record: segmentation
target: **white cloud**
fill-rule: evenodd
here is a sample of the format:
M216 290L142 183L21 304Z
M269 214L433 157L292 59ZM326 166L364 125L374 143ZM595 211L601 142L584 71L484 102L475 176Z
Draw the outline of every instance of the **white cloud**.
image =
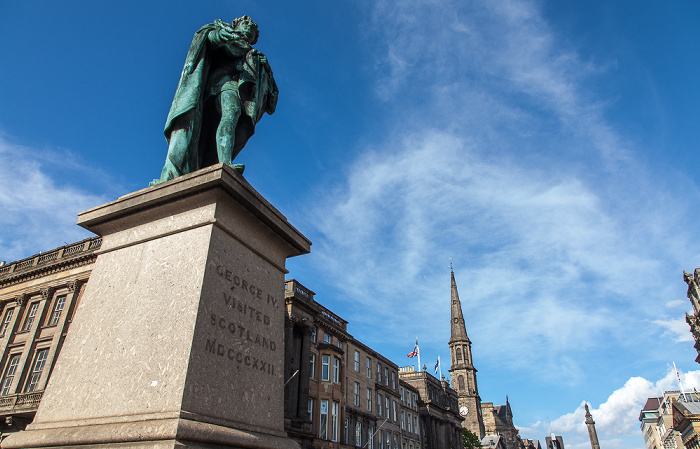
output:
M663 336L667 336L678 342L694 342L689 326L684 318L671 318L663 320L653 320L652 322L665 329Z
M666 302L665 306L668 308L684 307L688 305L688 301L680 300L674 300Z
M680 389L674 368L670 366L665 375L654 382L641 377L631 377L623 386L616 390L601 404L596 408L589 401L589 408L594 420L598 437L601 443L601 447L629 448L634 446L643 447L643 441L639 426L639 413L649 397L657 397L662 396L664 391L676 391ZM553 432L558 435L565 435L565 446L583 449L590 447L587 427L584 422L585 418L584 401L576 409L551 421L551 427ZM546 423L539 421L528 426L519 426L522 436L526 437L535 435L549 434L549 429ZM700 385L700 370L680 373L685 391L692 391Z
M107 201L105 196L85 191L75 187L74 176L83 174L86 169L78 165L68 152L58 152L48 149L38 151L28 147L10 143L0 136L0 177L3 187L0 191L0 228L4 229L0 237L0 258L9 262L88 237L92 234L76 226L77 213Z

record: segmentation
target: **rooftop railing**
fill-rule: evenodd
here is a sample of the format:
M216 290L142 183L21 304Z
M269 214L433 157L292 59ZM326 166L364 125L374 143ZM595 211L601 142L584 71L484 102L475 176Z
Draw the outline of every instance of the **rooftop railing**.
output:
M48 252L39 254L14 262L4 265L0 267L0 276L43 265L48 263L70 258L82 253L94 250L100 248L102 241L102 237L96 237L90 238L74 244L64 246Z

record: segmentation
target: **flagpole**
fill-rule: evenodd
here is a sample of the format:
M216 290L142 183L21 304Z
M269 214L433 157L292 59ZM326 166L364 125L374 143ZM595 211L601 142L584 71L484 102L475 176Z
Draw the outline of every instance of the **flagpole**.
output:
M682 396L684 401L687 399L685 395L684 389L682 384L678 370L675 364L675 361L673 361L674 370L675 370L680 387Z
M416 337L416 346L418 349L418 371L419 373L421 369L420 352L420 351L418 343L418 337Z

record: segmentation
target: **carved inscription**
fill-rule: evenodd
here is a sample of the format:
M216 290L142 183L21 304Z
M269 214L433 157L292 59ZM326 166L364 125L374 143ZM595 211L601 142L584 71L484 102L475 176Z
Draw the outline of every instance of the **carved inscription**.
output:
M275 342L269 340L265 337L259 334L251 333L251 331L243 326L235 324L234 322L228 321L225 317L214 314L210 315L211 324L224 330L228 330L230 334L239 338L243 341L251 342L261 347L273 351L277 350Z
M253 369L261 371L269 375L274 376L275 372L273 364L253 356L244 354L243 352L216 342L216 340L211 340L207 339L205 350L211 353L219 356L228 358L230 360L249 367Z
M251 354L251 350L276 352L277 343L269 338L268 331L271 325L270 308L278 309L279 304L277 299L262 289L254 282L236 274L222 265L216 266L216 272L226 285L226 289L219 298L224 308L210 313L209 320L218 337L206 340L205 351L213 355L227 359L231 362L275 377L275 367L269 358L261 357L257 354ZM230 342L231 338L235 339L236 343ZM271 360L276 360L277 356L273 356ZM250 344L250 348L244 348ZM241 344L245 345L242 350Z
M224 292L224 301L226 305L232 309L237 310L245 316L249 316L250 318L258 321L263 323L268 326L270 325L270 318L269 316L254 308L241 301L238 297L232 294L228 294Z
M270 304L276 309L279 307L277 299L268 293L266 293L248 280L242 277L236 275L231 271L222 266L217 266L216 270L218 274L228 282L230 286L230 290L234 291L241 290L245 295L241 294L243 299L250 298Z

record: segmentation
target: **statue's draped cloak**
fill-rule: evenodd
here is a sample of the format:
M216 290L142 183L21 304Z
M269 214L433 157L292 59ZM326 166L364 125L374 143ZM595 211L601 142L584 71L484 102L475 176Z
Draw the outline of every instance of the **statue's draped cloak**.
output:
M206 54L215 48L218 36L209 37L212 32L218 34L221 25L216 23L206 25L196 32L188 52L185 64L166 122L164 133L168 144L176 120L189 112L187 119L192 121L190 125L189 141L186 149L182 148L178 152L186 151L186 154L170 154L174 149L169 149L168 158L182 174L192 172L202 167L203 153L199 148L200 137L204 112L204 103L207 98L207 81L209 74L211 61ZM239 70L238 90L242 105L241 115L235 133L234 154L240 150L254 133L256 124L265 112L271 114L275 111L278 95L278 90L269 67L261 63L262 54L251 47L238 63Z

